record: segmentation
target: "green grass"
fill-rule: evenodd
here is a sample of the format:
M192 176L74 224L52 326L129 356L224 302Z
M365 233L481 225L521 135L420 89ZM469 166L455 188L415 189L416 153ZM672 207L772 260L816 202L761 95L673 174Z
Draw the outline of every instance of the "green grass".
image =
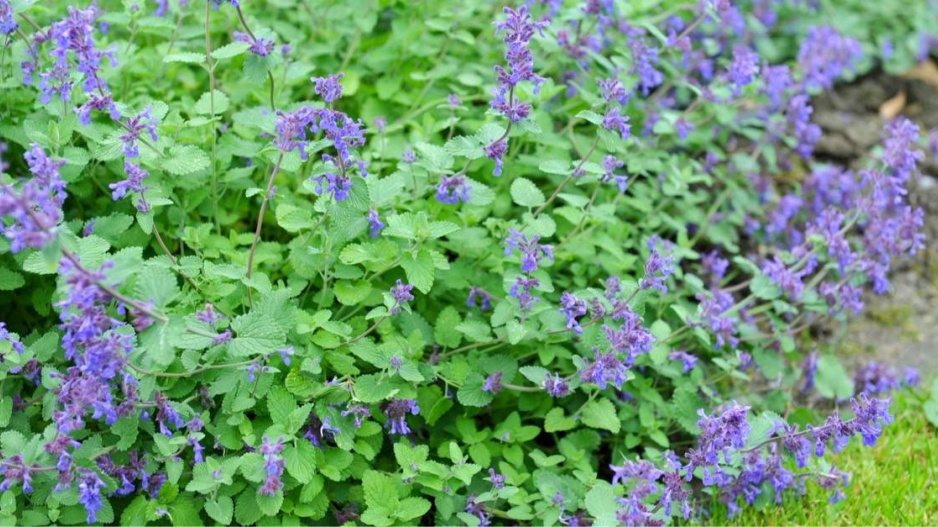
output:
M790 495L782 506L771 505L760 511L748 509L733 519L727 519L725 509L715 508L707 524L719 525L938 525L938 430L928 422L924 415L921 404L915 393L904 392L894 395L893 412L896 421L886 428L875 448L863 447L857 440L841 453L827 456L839 469L852 474L851 483L844 491L848 497L837 504L830 504L824 491L812 483L808 484L808 493L800 499Z

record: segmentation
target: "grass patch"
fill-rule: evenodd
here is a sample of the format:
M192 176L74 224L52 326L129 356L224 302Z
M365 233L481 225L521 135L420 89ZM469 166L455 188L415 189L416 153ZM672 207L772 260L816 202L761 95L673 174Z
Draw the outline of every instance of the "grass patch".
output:
M782 506L772 504L759 511L749 508L734 518L727 518L725 508L713 508L713 515L705 522L717 525L938 525L938 430L927 421L922 409L922 403L916 393L904 391L895 394L892 410L896 421L886 428L875 448L862 447L857 437L847 449L835 455L829 453L826 457L841 470L852 474L850 486L844 490L848 497L836 504L829 504L826 492L809 482L807 495L799 499L789 495Z

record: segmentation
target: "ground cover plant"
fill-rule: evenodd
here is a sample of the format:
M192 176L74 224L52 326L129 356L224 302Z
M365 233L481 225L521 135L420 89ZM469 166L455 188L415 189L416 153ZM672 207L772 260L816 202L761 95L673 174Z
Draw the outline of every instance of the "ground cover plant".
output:
M811 96L872 67L905 68L935 46L931 3L905 9L877 32L847 31L886 7L789 1L444 3L440 2L189 1L68 3L0 0L0 234L0 455L0 512L5 522L28 524L431 524L642 525L705 521L714 507L729 515L822 492L832 500L849 499L848 476L827 458L855 441L873 447L890 421L890 392L918 382L917 374L874 362L850 375L831 353L819 353L807 332L818 320L842 319L862 311L862 291L889 292L889 268L923 248L922 212L908 203L927 144L926 134L901 116L886 125L880 146L854 170L812 157L821 129L811 121Z

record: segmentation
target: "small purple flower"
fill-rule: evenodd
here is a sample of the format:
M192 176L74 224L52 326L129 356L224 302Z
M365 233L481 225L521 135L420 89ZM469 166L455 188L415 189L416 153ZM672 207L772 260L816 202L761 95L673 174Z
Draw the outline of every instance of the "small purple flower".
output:
M623 140L627 140L630 136L631 129L629 123L629 117L621 115L619 106L614 106L607 111L603 118L602 127L613 132L619 131L618 132Z
M645 273L640 285L640 289L656 289L664 293L668 290L664 282L670 275L674 273L673 256L662 256L656 247L652 247L651 252L645 263Z
M87 523L92 524L97 523L97 514L103 506L102 493L106 485L95 470L81 468L79 471L79 503L85 508L87 515Z
M565 380L558 374L550 375L549 373L543 383L543 387L551 397L557 398L561 398L566 396L570 393L569 386Z
M503 158L507 150L507 142L503 139L499 139L488 144L482 149L487 157L495 162L495 167L493 171L493 176L501 176L504 165Z
M568 292L564 292L561 297L561 304L560 313L565 315L566 319L566 328L574 331L577 335L582 334L583 330L578 321L578 317L584 317L587 313L587 306L585 301L577 298L576 296Z
M262 443L258 450L264 459L264 467L266 475L265 480L262 486L258 488L258 493L270 496L274 495L283 488L282 476L285 464L284 460L279 454L284 450L284 439L281 435L276 442L272 442L268 436L264 436Z
M315 85L315 92L323 98L327 103L331 103L342 97L342 91L341 80L344 76L343 72L336 74L330 74L324 77L311 77L310 79Z
M265 38L255 38L245 33L235 31L233 34L235 40L246 43L250 45L249 51L253 54L262 57L268 56L273 50L275 45L273 41Z
M499 371L486 377L482 386L482 391L488 392L494 395L498 393L502 390L502 372Z
M456 175L452 176L442 176L440 182L437 187L436 199L442 203L449 204L468 203L470 198L470 192L471 188L469 183L465 177L461 175Z
M10 35L18 28L18 24L15 19L13 14L13 10L9 0L0 0L0 33L6 35Z
M368 213L368 219L370 226L370 236L373 238L377 238L385 227L385 225L380 219L379 215L377 211L372 209Z
M390 290L394 303L390 311L392 315L400 313L402 307L406 307L410 301L415 300L412 291L414 286L411 284L404 284L399 278Z
M733 85L733 91L735 95L739 95L743 87L751 83L759 71L759 59L758 54L748 47L744 45L737 45L733 50L733 58L729 68L729 77L730 81Z
M457 108L462 106L463 102L457 94L450 94L447 98L447 103L450 108Z
M417 157L416 153L412 150L407 150L402 154L401 161L404 163L411 164L417 162Z
M832 87L835 80L845 71L854 69L855 64L863 55L862 46L856 39L842 36L837 30L830 26L817 26L809 29L804 39L798 55L798 65L808 87L828 88Z
M415 416L419 414L420 410L416 400L408 399L394 399L385 404L384 411L388 419L385 426L389 429L389 433L393 435L409 435L411 431L406 420L407 413Z
M485 290L472 286L470 290L466 303L467 307L474 307L478 304L481 311L486 311L491 308L491 297Z
M506 245L505 256L510 256L513 252L517 251L522 254L522 259L521 270L526 273L530 273L537 270L542 257L546 257L548 260L553 261L553 247L550 245L541 245L538 243L540 239L539 235L534 235L530 238L515 229L509 229L509 235L505 241Z
M518 300L519 306L522 312L527 313L533 308L533 304L541 299L531 294L540 284L539 280L535 278L522 275L516 278L509 291L509 296Z
M678 350L670 352L668 359L674 361L681 360L683 367L683 373L688 373L696 367L697 361L697 357L686 352Z
M495 489L500 489L504 488L506 478L503 474L498 474L493 468L489 468L489 476L488 480L490 481Z

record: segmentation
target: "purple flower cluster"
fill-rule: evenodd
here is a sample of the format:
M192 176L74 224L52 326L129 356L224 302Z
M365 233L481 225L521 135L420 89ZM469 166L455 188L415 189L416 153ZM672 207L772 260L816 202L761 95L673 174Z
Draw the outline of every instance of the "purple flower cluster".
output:
M6 35L10 35L18 28L18 24L14 18L12 6L9 0L0 0L0 33Z
M918 385L919 380L919 372L914 368L907 368L901 374L897 369L877 361L872 361L859 368L854 377L855 393L869 396L887 394L892 391L905 387Z
M809 88L831 88L835 80L845 71L853 69L855 64L864 55L859 41L855 39L841 35L837 30L829 26L817 26L809 29L800 49L798 57L798 66L804 77L804 83Z
M470 199L471 186L465 177L459 174L452 176L443 176L440 181L437 187L436 199L442 203L449 204L468 203Z
M11 251L18 252L27 248L39 248L48 244L55 236L53 230L63 219L62 206L67 195L65 191L65 181L60 177L59 169L65 161L53 161L38 145L33 144L24 156L33 177L24 181L19 191L12 187L0 183L0 217L9 217L13 223L6 225L0 222L0 233L11 241Z
M412 292L414 286L411 284L404 284L399 278L391 288L390 292L393 304L389 312L393 315L399 314L401 310L408 307L408 303L414 299Z
M416 400L406 399L394 399L385 404L384 409L387 419L385 426L389 429L389 433L393 435L409 435L411 431L406 420L407 414L418 415L420 410Z
M548 260L553 261L553 247L550 245L543 245L539 244L540 236L534 235L530 238L515 229L510 229L509 234L505 241L506 247L504 252L505 256L509 256L516 251L521 253L522 257L521 268L522 272L531 273L537 270L542 257L546 257Z
M338 202L349 198L352 182L350 174L353 167L357 168L362 177L367 177L367 162L352 157L352 149L365 145L364 132L364 124L361 120L355 121L343 112L332 109L332 103L342 96L342 88L340 82L343 74L334 74L324 77L311 79L315 85L315 92L327 102L327 107L321 109L304 106L292 112L277 112L275 145L283 152L299 151L300 156L304 161L308 159L307 149L311 138L321 132L333 147L336 155L322 153L321 158L328 168L326 173L315 177L317 194L329 194Z
M265 480L261 487L258 488L258 493L270 496L277 494L283 487L282 477L285 465L284 459L280 455L284 448L284 438L281 436L273 443L268 436L264 436L262 443L258 450L264 459Z
M561 304L560 313L566 317L566 328L572 330L577 334L582 334L583 330L579 323L578 318L585 316L587 313L587 306L585 301L578 298L570 292L564 292L561 297Z
M503 33L502 40L506 45L505 58L507 67L500 65L495 66L497 85L493 92L493 100L489 103L493 109L509 119L509 124L526 119L532 109L528 103L518 100L516 90L517 86L524 81L533 83L535 94L544 80L534 72L534 62L533 55L528 46L535 33L542 33L543 28L548 25L548 21L533 21L526 5L522 5L517 10L504 6L505 21L495 21L496 36ZM485 145L484 152L487 157L495 161L495 168L493 175L498 176L502 174L503 158L507 150L507 129L503 136Z

